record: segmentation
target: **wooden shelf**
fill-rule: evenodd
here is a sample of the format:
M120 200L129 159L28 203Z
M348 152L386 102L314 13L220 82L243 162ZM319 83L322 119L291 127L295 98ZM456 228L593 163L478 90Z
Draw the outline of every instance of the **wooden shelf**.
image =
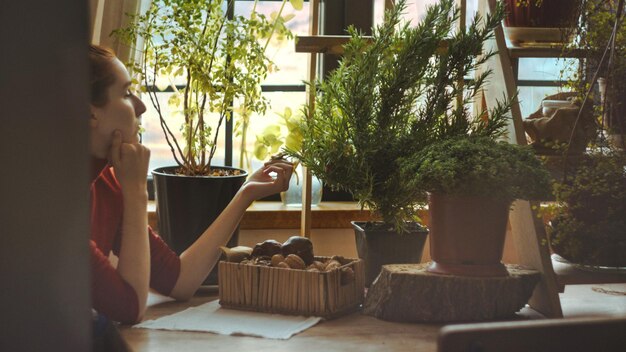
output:
M255 202L246 212L241 222L240 229L295 229L300 228L301 216L301 207L288 207L279 202ZM372 216L368 210L361 210L357 203L353 202L323 202L318 205L311 208L312 218L311 220L312 228L351 228L350 221L367 221L372 220Z
M295 52L306 53L319 53L340 55L344 53L343 45L347 43L351 36L343 35L318 35L316 36L298 36L295 48ZM447 41L444 40L440 43L439 50L446 50L447 46ZM372 38L365 36L364 38L368 40Z
M562 57L573 58L579 58L584 57L584 50L576 50L565 53L560 47L548 47L534 46L526 47L508 46L507 48L510 58L514 59L521 58L558 58Z
M347 43L351 36L343 35L320 35L316 36L298 36L294 51L301 53L317 53L334 54L339 55L343 54L343 45Z
M608 271L593 271L581 269L571 264L560 261L553 258L552 263L559 284L562 285L597 284L604 283L626 283L626 272L620 273Z
M241 221L240 225L240 229L296 229L300 228L301 216L301 207L289 207L284 205L280 202L261 202L257 201L248 208ZM350 221L369 221L374 219L368 210L361 210L356 202L322 202L321 204L312 207L312 228L351 228ZM156 204L151 200L148 207L148 212L149 224L153 229L158 230L158 222L156 214Z

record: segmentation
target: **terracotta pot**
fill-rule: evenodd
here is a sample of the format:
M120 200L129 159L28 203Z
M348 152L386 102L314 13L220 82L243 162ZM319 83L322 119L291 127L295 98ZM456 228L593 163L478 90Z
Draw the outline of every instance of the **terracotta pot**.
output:
M571 41L571 38L566 35L568 31L562 30L566 28L572 28L576 26L580 5L580 0L543 0L540 6L536 6L536 0L528 0L529 4L525 5L517 6L518 0L506 0L505 3L507 15L504 20L505 25L504 28L505 34L514 45L535 44L543 45L560 44Z
M536 0L528 0L528 6L517 6L518 0L505 0L505 5L507 14L504 20L506 26L511 27L529 27L552 28L562 28L571 27L575 24L580 4L580 0L543 0L540 6L536 6Z
M486 197L459 197L440 194L429 194L430 228L430 252L432 261L427 270L434 273L452 275L489 277L502 276L507 276L508 272L501 262L507 226L510 202Z

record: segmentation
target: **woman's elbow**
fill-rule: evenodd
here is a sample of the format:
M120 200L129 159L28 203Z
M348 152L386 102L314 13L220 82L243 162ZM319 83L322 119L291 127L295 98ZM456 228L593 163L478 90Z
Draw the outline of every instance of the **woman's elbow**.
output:
M193 296L195 292L190 290L184 291L177 290L173 290L171 294L170 295L171 298L173 298L178 301L186 301L190 300Z
M122 324L129 325L134 325L139 323L143 320L145 313L145 308L143 309L140 308L137 313L138 314L126 314L123 316L119 317L113 320L115 320Z

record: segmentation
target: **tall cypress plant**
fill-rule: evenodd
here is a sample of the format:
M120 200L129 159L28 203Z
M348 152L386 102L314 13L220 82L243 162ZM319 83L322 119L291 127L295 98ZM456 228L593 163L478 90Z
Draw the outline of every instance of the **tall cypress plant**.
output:
M415 220L418 207L424 200L423 193L415 190L400 172L401 163L434 141L454 135L470 133L495 137L506 123L505 114L509 106L504 104L473 119L465 105L472 102L490 73L486 71L473 80L464 84L459 79L474 71L495 53L483 51L483 43L493 35L493 29L500 24L504 11L500 5L495 13L484 18L477 14L467 29L455 29L459 14L453 0L443 0L429 8L423 19L416 27L402 21L402 14L406 7L406 0L400 0L385 16L384 22L375 28L371 40L353 28L349 28L350 40L344 47L344 54L337 68L324 80L316 83L317 88L315 109L307 111L310 117L302 122L303 145L301 150L288 149L286 153L300 160L330 187L350 192L363 206L380 215L387 226L402 230L406 229L406 221ZM456 104L457 96L462 96L462 104Z

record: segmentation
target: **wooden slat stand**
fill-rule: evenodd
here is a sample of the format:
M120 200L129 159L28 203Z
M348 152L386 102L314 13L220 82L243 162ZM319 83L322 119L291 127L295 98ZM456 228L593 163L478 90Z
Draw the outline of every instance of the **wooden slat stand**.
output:
M303 180L302 200L301 231L301 236L310 237L312 224L311 223L312 216L311 209L312 187L311 188L312 177L308 168L304 167L302 180ZM306 97L309 108L309 115L304 118L312 118L312 115L315 108L315 87L313 82L315 82L317 69L317 53L313 52L309 55L308 76L308 81L313 83L309 86L308 86L307 97ZM310 9L309 24L310 28L309 33L312 37L318 35L319 31L319 0L310 0Z
M530 307L550 318L562 318L562 312L558 294L557 282L552 266L547 245L545 229L542 223L537 216L538 205L527 201L516 201L510 213L509 219L511 226L513 239L518 253L519 263L539 271L543 274L540 282L529 301ZM515 97L511 108L512 122L509 126L509 142L525 145L526 139L522 124L522 119L520 107L516 97L517 90L512 66L504 36L503 29L500 25L495 31L493 38L486 43L485 49L499 52L493 56L485 66L493 70L493 74L485 88L484 95L489 108L495 107L497 101ZM496 0L479 0L479 7L478 11L484 15L491 12L496 6Z

